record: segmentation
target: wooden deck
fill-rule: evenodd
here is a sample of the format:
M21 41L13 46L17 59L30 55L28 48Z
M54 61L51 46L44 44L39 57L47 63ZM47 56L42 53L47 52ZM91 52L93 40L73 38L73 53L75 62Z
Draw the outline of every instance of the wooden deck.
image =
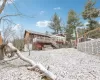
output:
M35 38L34 37L33 42L39 42L46 43L50 43L51 41L51 39L49 38Z
M46 43L48 43L57 48L59 48L55 41L50 38L35 38L34 37L33 42Z

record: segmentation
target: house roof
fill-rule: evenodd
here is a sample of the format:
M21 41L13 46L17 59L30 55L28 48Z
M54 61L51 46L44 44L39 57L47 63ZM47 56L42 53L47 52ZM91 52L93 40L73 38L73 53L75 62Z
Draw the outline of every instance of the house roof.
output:
M34 31L30 30L25 30L25 35L27 31L28 32L32 34L42 35L43 36L50 37L50 35L47 35L47 34Z

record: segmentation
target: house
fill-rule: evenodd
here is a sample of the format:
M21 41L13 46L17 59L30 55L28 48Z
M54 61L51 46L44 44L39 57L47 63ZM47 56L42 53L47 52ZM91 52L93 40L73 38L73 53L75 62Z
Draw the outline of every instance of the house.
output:
M59 48L59 45L57 44L64 44L65 42L65 38L63 36L55 35L48 35L44 33L37 32L28 30L25 30L24 37L24 49L25 51L30 50L36 49L37 50L42 50L44 48L49 46L50 47L51 46L53 48Z

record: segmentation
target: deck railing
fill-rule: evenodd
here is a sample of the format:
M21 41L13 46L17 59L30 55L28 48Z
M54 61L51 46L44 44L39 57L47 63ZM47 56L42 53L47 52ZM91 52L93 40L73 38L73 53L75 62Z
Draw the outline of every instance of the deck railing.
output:
M57 48L58 48L56 41L52 40L54 39L49 38L45 38L41 37L42 38L38 37L36 38L35 39L34 37L33 42L39 42L46 43L50 43Z
M34 37L33 42L39 42L50 43L52 41L51 38L38 37L36 38L35 39Z
M37 37L33 39L33 42L57 42L55 41L61 42L65 42L65 40L61 39L57 39L44 37Z

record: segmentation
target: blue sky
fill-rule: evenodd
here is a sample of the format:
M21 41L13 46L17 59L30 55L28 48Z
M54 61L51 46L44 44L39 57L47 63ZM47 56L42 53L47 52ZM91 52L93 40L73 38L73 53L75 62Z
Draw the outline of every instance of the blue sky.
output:
M34 18L22 17L14 17L12 18L15 23L18 24L22 25L25 28L23 29L36 31L40 32L51 31L47 26L49 25L47 23L51 22L50 21L50 20L55 12L59 15L62 21L62 22L66 24L67 21L68 11L71 9L75 10L78 14L82 14L81 13L83 10L87 0L14 0L14 2L20 12L26 15L33 16L34 16ZM10 4L6 5L6 7L3 13L1 14L12 14L17 13L17 10L15 8L12 3L8 3ZM97 2L96 7L99 8L100 8L100 0L97 0ZM87 21L84 21L82 19L80 20L84 23Z

